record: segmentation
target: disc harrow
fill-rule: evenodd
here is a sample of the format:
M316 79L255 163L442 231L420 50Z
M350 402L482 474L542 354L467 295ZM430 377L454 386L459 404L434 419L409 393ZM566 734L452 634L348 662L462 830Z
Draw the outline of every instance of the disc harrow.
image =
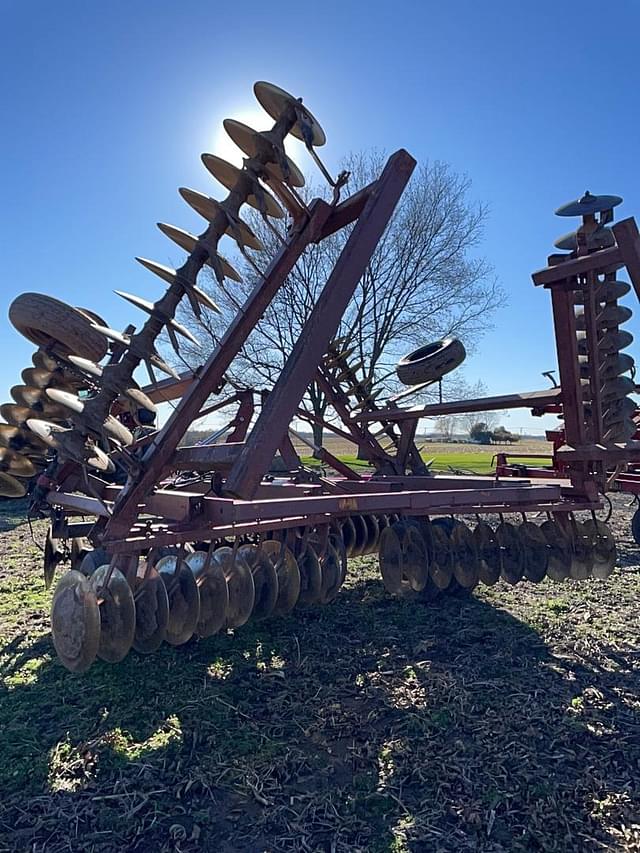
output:
M47 589L64 566L52 596L51 625L54 646L64 667L83 673L98 659L115 664L131 653L152 654L166 644L178 646L270 618L291 617L337 600L350 562L377 555L382 584L390 594L429 603L444 594L467 595L479 584L605 579L616 565L616 547L609 527L595 515L607 490L640 448L635 436L634 362L624 350L633 339L623 327L632 311L620 303L632 287L617 275L626 265L636 295L640 294L640 235L632 218L612 225L619 197L586 195L558 210L558 215L583 217L581 226L555 243L560 250L532 279L551 291L560 380L554 389L405 408L399 402L434 385L464 361L465 347L455 337L424 344L397 362L397 380L408 387L395 393L385 390L350 330L339 329L342 317L417 163L404 149L391 156L375 181L342 200L348 173L332 176L318 155L326 134L302 100L267 82L258 82L253 90L273 125L258 131L230 118L224 130L245 155L241 169L208 152L201 157L205 171L228 193L222 200L183 186L178 194L206 223L200 235L160 222L159 230L187 254L176 270L142 256L136 259L164 288L154 302L120 289L115 293L143 316L142 325L116 329L96 313L35 292L19 295L9 307L10 321L37 349L0 413L0 495L19 498L29 491L32 512L50 517L42 561ZM434 475L415 444L419 420L447 414L519 407L558 414L565 420L550 477ZM348 226L349 237L273 387L257 389L230 379L228 370L304 251ZM179 358L184 341L198 348L197 336L175 316L183 303L199 321L221 311L215 297L216 286L238 307L237 314L197 370L178 373L159 346L162 332ZM304 174L284 150L288 134L300 139L328 185L328 198L303 199ZM349 464L291 427L300 418L351 441L366 468ZM235 413L203 443L191 447L181 441L195 420L231 407ZM244 213L246 204L277 238L272 258ZM327 417L312 416L302 402L311 386L327 400ZM240 262L253 286L243 304L233 295ZM323 467L311 469L297 456L295 439L310 446ZM165 424L157 426L159 403L177 401ZM205 267L212 273L213 296L198 277ZM220 250L223 239L233 245L233 265ZM146 367L149 384L139 382L140 366Z

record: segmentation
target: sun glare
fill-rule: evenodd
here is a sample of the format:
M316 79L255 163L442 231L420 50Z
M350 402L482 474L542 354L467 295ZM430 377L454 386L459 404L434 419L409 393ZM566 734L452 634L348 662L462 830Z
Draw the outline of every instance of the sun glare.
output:
M223 118L232 118L247 125L252 128L259 131L270 129L273 125L273 119L263 110L258 106L238 110L230 109L217 121L215 129L212 135L213 147L207 152L218 156L237 166L242 166L243 153L231 139L225 130L223 124ZM306 171L305 157L306 153L303 144L291 136L288 136L285 142L285 149L303 171Z
M242 166L243 153L231 139L225 130L221 119L217 125L214 137L214 148L210 152L238 166ZM232 118L247 125L256 130L265 130L270 128L273 122L265 111L257 107L240 110L231 110L222 118Z

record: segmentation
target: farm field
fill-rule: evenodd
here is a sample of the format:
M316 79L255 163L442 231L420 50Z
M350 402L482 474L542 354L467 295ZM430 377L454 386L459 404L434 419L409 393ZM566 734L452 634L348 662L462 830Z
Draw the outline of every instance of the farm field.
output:
M472 597L446 598L429 607L387 595L373 557L352 561L345 587L331 605L243 627L235 632L143 657L133 653L117 667L99 662L83 677L66 672L54 657L48 626L49 593L43 590L38 547L32 542L22 503L0 503L0 851L166 851L384 853L436 851L640 851L640 657L639 630L640 557L629 531L628 499L614 495L620 566L610 580L480 587ZM35 538L42 543L44 523L34 523Z
M516 453L525 457L516 459L519 463L536 465L547 464L545 460L536 458L535 454L551 454L551 444L543 440L526 440L510 445L485 445L428 441L418 438L415 443L421 450L421 455L425 461L432 461L431 467L433 471L460 471L486 474L495 469L495 455L501 452ZM355 446L349 442L329 435L325 438L323 446L330 452L349 464L366 469L366 463L357 459ZM312 464L313 460L307 455L311 450L301 442L294 442L295 449L303 458L306 463Z

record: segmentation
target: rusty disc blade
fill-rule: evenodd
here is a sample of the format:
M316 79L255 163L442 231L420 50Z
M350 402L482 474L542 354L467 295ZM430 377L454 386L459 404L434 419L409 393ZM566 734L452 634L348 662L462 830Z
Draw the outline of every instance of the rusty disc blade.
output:
M85 537L73 537L71 541L70 558L71 568L85 574L81 569L88 554L93 553L94 549L89 540ZM103 559L99 565L103 565L110 562L108 559Z
M79 572L87 577L91 575L102 565L110 563L112 555L103 548L99 547L86 552L77 568Z
M300 592L298 600L298 605L307 606L320 603L322 596L322 573L319 558L313 546L308 541L304 548L297 557L297 562L300 573Z
M114 293L152 317L158 309L155 304L143 298L133 294L119 290L115 290ZM199 345L198 341L187 328L174 319L167 317L164 323L195 345Z
M52 384L52 380L56 377L56 372L47 371L41 368L29 367L22 371L21 376L24 386L40 388L44 388L48 387Z
M169 620L169 600L165 583L154 567L144 566L141 570L145 574L134 596L136 611L136 621L133 648L141 654L148 654L157 650L165 639Z
M220 202L197 191L181 187L178 191L183 198L197 213L210 222L214 221L221 214L228 215ZM256 251L264 251L265 247L249 226L238 217L234 221L240 241L245 246ZM234 228L230 224L224 232L235 240Z
M201 155L202 162L213 177L217 180L227 189L233 189L242 173L242 169L217 156L205 153ZM263 189L260 201L255 195L246 196L246 203L255 209L264 210L267 215L279 219L284 217L284 213L281 207L269 192Z
M599 579L606 579L611 575L615 567L617 558L617 551L614 537L610 529L609 525L596 519L588 519L583 525L586 533L590 534L592 546L593 559L592 576Z
M37 417L38 413L28 407L18 405L14 403L5 403L0 406L0 414L8 424L18 426L24 426L29 418Z
M638 430L638 426L633 419L627 418L619 422L614 424L606 430L603 436L604 443L615 442L625 442L633 438Z
M268 556L275 568L278 578L278 597L272 614L280 616L288 614L296 605L300 592L301 581L299 568L293 552L284 544L275 540L267 540L262 545L263 552Z
M500 546L502 555L502 577L507 583L514 585L523 579L524 573L525 559L523 543L516 526L508 522L503 522L496 528L496 538Z
M586 236L586 241L587 247L591 250L606 248L615 245L615 239L611 229L603 226L600 226ZM554 246L559 249L573 251L577 250L578 244L577 231L572 231L558 238L554 242Z
M4 447L0 447L0 471L7 473L15 477L24 478L32 478L36 473L36 469L32 461L23 455Z
M344 575L339 553L335 546L330 540L327 544L323 554L318 558L319 562L321 575L320 604L328 604L336 598L342 584Z
M190 254L193 252L198 241L198 237L184 230L165 223L157 223L158 228L170 239ZM242 278L239 274L225 257L217 252L217 260L222 270L224 277L237 282L242 282ZM147 265L145 259L138 259L143 265ZM211 265L210 259L208 259L206 264Z
M622 203L622 197L615 195L594 195L587 191L582 197L567 203L556 209L555 214L559 216L583 216L590 215L610 209Z
M320 125L305 105L285 90L271 83L264 81L259 81L254 84L254 94L261 105L272 118L277 121L287 108L293 105L297 111L303 113L303 126L298 119L289 132L295 137L313 146L323 146L326 142L326 136Z
M380 532L390 524L389 516L385 514L378 514L376 517L378 522L379 532Z
M49 402L45 393L45 389L34 386L20 385L15 385L10 390L10 394L17 404L29 408L34 408L34 406L45 405Z
M628 321L632 315L632 311L623 305L611 304L602 309L597 316L596 321L598 328L614 328ZM586 330L586 315L581 311L576 314L576 329L581 330Z
M69 407L66 403L67 399L77 399L74 394L60 389L46 388L48 389L39 389L42 395L40 399L34 399L33 403L30 409L30 414L26 417L35 417L53 421L66 421L69 417ZM59 402L55 399L57 395L60 395L60 400L64 399L65 403Z
M21 452L26 454L43 455L47 452L47 445L43 442L33 433L27 428L21 427L11 424L6 424L0 423L0 446L5 447L16 452Z
M341 534L346 552L347 556L352 556L354 546L356 539L356 529L353 521L350 516L346 516L340 521L341 529Z
M355 540L350 552L350 556L355 557L362 556L366 548L368 537L368 530L367 525L362 515L355 515L350 517L355 529Z
M636 413L636 405L634 401L626 397L618 400L611 401L608 405L603 415L603 422L606 428L610 427L614 424L622 421L629 417L633 418Z
M37 349L32 356L32 362L35 367L51 372L56 371L59 367L58 361L43 349Z
M225 620L225 628L238 628L247 622L252 613L255 599L255 590L252 572L244 559L240 558L234 552L232 547L222 546L214 551L211 561L220 565L227 583L229 598Z
M412 590L419 592L426 587L429 575L429 562L426 544L417 525L411 524L406 524L400 535L403 563L403 575Z
M250 618L258 620L264 619L272 615L278 599L278 576L274 566L268 555L258 546L251 544L245 544L238 549L238 556L248 564L252 574L254 585L254 605Z
M392 594L397 594L402 590L403 570L403 553L400 538L395 528L391 526L384 529L380 534L378 555L380 571L384 585L388 592Z
M588 528L585 528L583 523L578 521L573 521L570 528L571 532L572 557L570 568L570 577L575 580L582 580L590 578L593 566L593 547L591 534Z
M329 534L328 541L333 546L337 553L341 571L340 585L344 584L347 574L348 560L346 551L342 537L340 532L332 529Z
M82 575L89 576L98 568L102 565L109 563L112 555L107 552L104 548L100 547L89 551L84 555L77 569Z
M437 588L442 591L448 589L453 578L453 573L455 556L453 546L449 535L442 525L428 522L432 540L433 553L429 568L430 576Z
M21 374L23 381L26 386L44 389L51 387L58 387L64 390L76 390L85 387L86 383L73 374L73 372L60 369L52 372L37 368L33 367L24 369Z
M611 403L624 398L628 395L636 393L635 382L628 377L624 376L618 376L605 382L601 389L601 397L603 409Z
M455 521L450 535L455 557L453 572L455 580L465 589L473 589L479 581L480 563L475 538L469 527L461 521Z
M45 588L47 590L51 587L57 566L62 559L59 540L52 535L52 526L48 525L45 541L43 559L43 572ZM72 565L73 570L77 567Z
M171 284L178 283L184 290L184 291L194 297L201 304L217 313L221 313L220 309L214 301L203 291L194 284L188 279L184 277L174 269L152 260L136 256L136 260L147 269ZM197 238L193 237L193 243L194 249L197 242ZM210 258L207 261L211 267ZM187 232L182 232L188 236Z
M634 369L635 365L634 359L630 355L622 353L615 353L605 357L600 363L599 368L599 376L604 380L613 378ZM585 356L579 356L580 368L580 374L582 378L590 378L592 365Z
M27 489L24 484L14 477L4 472L0 471L0 496L8 498L17 499L24 497L26 495Z
M491 586L495 584L499 580L502 568L501 559L501 551L494 532L488 523L483 521L479 521L473 532L480 561L479 570L479 580L484 584Z
M51 611L51 627L53 643L59 659L66 668L73 672L83 672L89 669L97 655L100 642L100 613L95 593L88 579L76 571L69 571L60 579L53 596Z
M196 634L204 638L212 636L220 631L224 625L229 599L229 594L225 577L220 564L212 561L208 551L197 550L187 556L185 561L195 576L200 595L200 606L199 617L196 627Z
M426 556L427 574L426 583L419 596L420 600L428 603L438 598L442 590L436 585L433 579L434 565L434 543L432 526L428 519L418 518L411 521L420 533ZM446 585L449 586L450 578ZM435 571L440 571L437 567Z
M368 555L376 553L377 549L380 532L379 525L376 517L371 514L362 515L367 531L367 536L364 547L362 551L362 555Z
M238 121L231 119L224 119L223 124L225 130L235 144L246 154L250 157L255 157L265 144L270 145L270 141L261 133ZM304 187L304 176L293 161L285 154L283 148L282 152L287 165L289 173L288 178L284 173L282 168L274 162L266 164L265 168L277 180L295 187Z
M199 617L199 591L193 573L183 560L179 560L178 555L172 554L163 557L156 563L155 567L166 586L169 603L169 615L165 640L171 645L180 645L186 643L194 634Z
M541 582L546 575L549 561L549 546L544 532L536 525L531 522L525 521L519 526L519 533L524 547L524 575L527 580L537 583Z
M99 602L100 620L100 637L97 656L108 663L116 663L124 659L132 646L135 632L136 612L133 594L127 580L120 570L105 564L97 568L88 581ZM104 585L110 573L108 586Z
M603 334L598 343L598 352L605 355L615 354L633 344L633 335L625 330L616 331L610 330ZM589 350L589 347L585 332L577 331L577 347L579 355L593 357Z
M595 299L597 303L612 302L622 298L630 292L631 286L629 283L623 281L612 279L614 280L606 280L595 287ZM584 304L585 300L585 291L578 291L576 295L576 304Z
M555 581L561 581L569 577L572 557L571 539L558 522L551 520L547 520L540 526L549 546L547 576Z

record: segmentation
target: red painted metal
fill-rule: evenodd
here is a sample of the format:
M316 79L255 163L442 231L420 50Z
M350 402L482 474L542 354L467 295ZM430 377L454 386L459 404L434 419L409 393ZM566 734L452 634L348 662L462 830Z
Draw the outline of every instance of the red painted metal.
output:
M381 407L358 390L356 401L364 409L354 415L352 402L323 360L346 307L410 177L416 161L401 150L391 157L378 180L338 205L315 200L307 212L296 202L295 224L287 240L202 368L146 389L153 400L180 400L166 424L151 440L141 441L142 463L124 487L110 486L96 477L86 478L87 489L72 468L46 499L68 516L93 515L99 519L94 539L120 552L139 551L150 547L303 526L325 525L332 519L354 514L432 515L546 511L556 516L599 505L609 467L640 457L640 442L602 446L603 424L600 377L595 358L590 376L589 417L585 415L577 345L575 306L577 292L582 293L588 351L598 352L597 307L593 293L599 273L611 265L624 262L640 295L640 236L633 219L614 225L617 246L586 254L586 232L579 232L577 257L552 256L548 267L533 274L533 282L550 290L560 379L559 388L403 409L397 406L401 393ZM208 397L223 392L226 371L306 247L355 222L351 235L273 389L263 398L261 410L252 427L254 392L241 389L203 409ZM547 465L525 465L517 461L525 454L498 451L495 476L429 476L414 442L420 418L507 408L526 408L537 414L556 412L564 417L564 428L546 433L554 448ZM303 468L287 431L297 415L355 443L360 457L370 463L376 473L363 475L320 447L317 452L338 474L330 478ZM195 419L231 404L239 404L225 431L225 443L177 448ZM337 425L302 410L301 399L312 380L317 383L342 421ZM640 468L618 476L618 488L640 494ZM285 463L282 475L269 470L276 451ZM383 449L380 439L389 439L389 447Z

